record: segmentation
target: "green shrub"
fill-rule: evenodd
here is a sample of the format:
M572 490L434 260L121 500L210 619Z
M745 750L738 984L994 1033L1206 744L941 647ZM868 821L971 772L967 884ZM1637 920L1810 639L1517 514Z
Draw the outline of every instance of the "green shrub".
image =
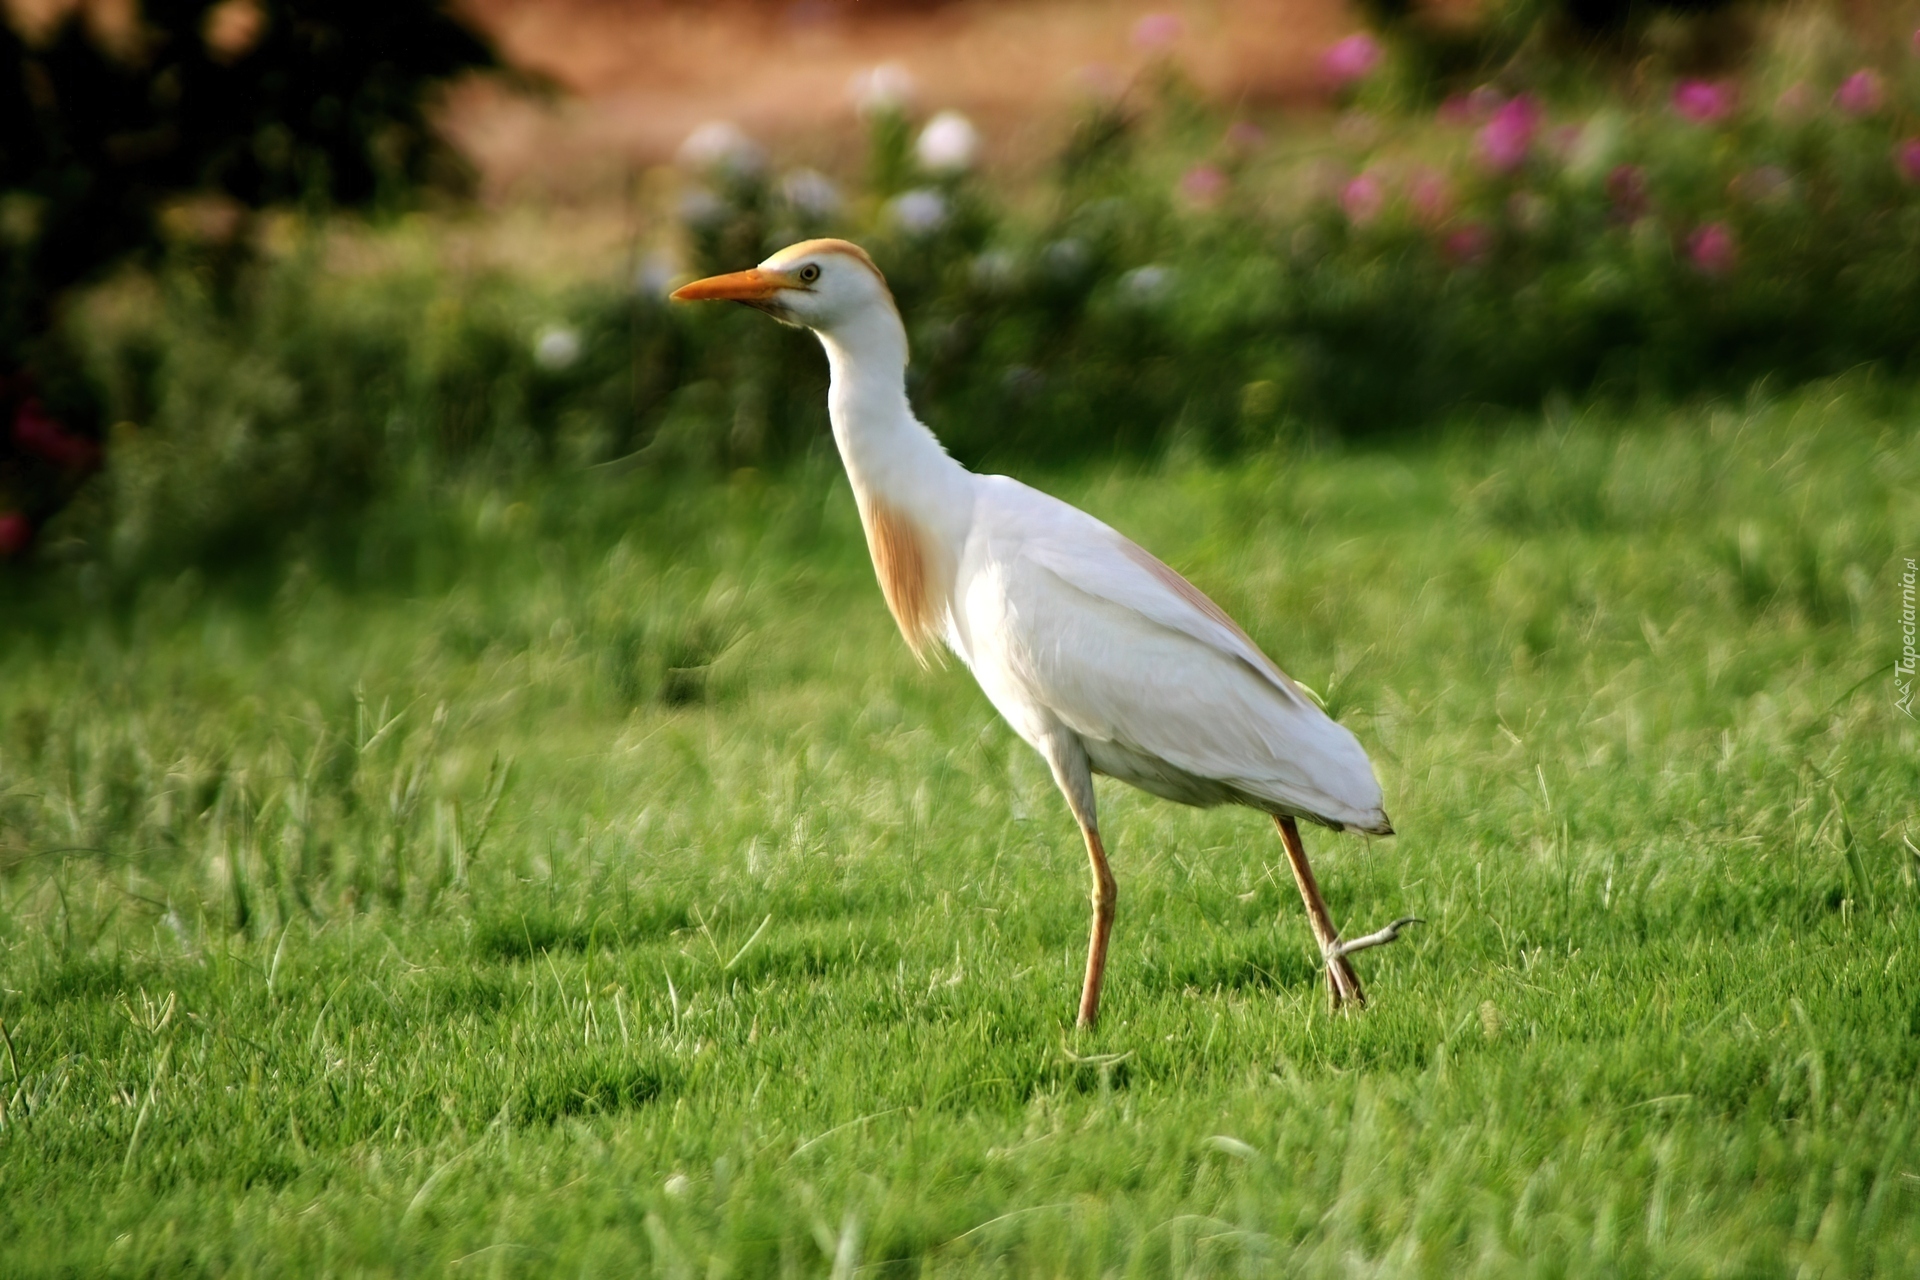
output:
M250 258L256 211L270 206L395 207L421 184L458 185L465 167L435 135L426 116L432 95L456 75L495 65L485 42L431 0L315 4L310 0L151 0L103 12L70 3L0 14L0 562L26 552L43 520L65 505L101 460L102 398L79 367L62 318L78 289L131 262L151 264L172 243L195 242L211 290L223 303ZM273 460L283 476L290 459Z
M837 231L868 243L889 276L912 334L914 403L955 453L974 466L1151 451L1176 440L1219 454L1300 431L1379 436L1477 406L1532 407L1551 397L1671 398L1816 377L1864 364L1910 368L1920 332L1920 139L1910 138L1904 81L1858 73L1833 95L1799 86L1774 105L1720 84L1682 82L1642 103L1554 113L1529 97L1486 90L1430 113L1359 122L1336 162L1234 129L1194 165L1195 107L1096 114L1068 145L1049 206L1016 210L963 167L915 171L910 130L898 115L877 124L873 187L836 209L819 175L772 175L744 140L729 134L696 158L681 207L688 271L733 270L800 236ZM165 564L243 562L303 536L320 562L365 558L354 515L378 493L420 494L461 473L602 465L702 472L782 463L823 447L825 369L810 337L737 308L669 306L670 269L556 298L505 277L452 278L429 270L331 278L297 254L266 270L229 317L177 270L148 304L88 333L114 418L132 423L52 556L97 560L123 581Z

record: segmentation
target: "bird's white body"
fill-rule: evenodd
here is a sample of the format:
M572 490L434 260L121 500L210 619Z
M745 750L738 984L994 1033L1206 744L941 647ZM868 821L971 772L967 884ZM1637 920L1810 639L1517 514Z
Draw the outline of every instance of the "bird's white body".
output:
M830 418L889 599L909 641L925 658L930 642L942 642L970 668L989 700L1019 735L1047 758L1068 797L1093 809L1085 773L1105 774L1171 800L1199 806L1233 802L1343 828L1389 832L1379 785L1360 743L1300 690L1217 606L1165 565L1100 520L1009 477L971 473L954 461L913 414L905 396L906 338L896 312L888 305L820 335L831 365ZM896 588L880 547L889 535L914 545L922 581ZM924 592L921 608L903 608L898 595Z
M1080 1021L1094 1021L1116 891L1099 835L1092 775L1103 774L1192 806L1242 803L1276 816L1328 965L1336 1001L1363 999L1291 824L1295 817L1373 833L1391 833L1378 782L1359 742L1315 703L1215 604L1174 571L1098 519L1008 477L972 473L953 460L911 410L905 391L907 335L883 278L863 251L843 241L809 241L781 251L753 270L696 282L674 296L743 301L818 334L831 366L829 415L887 603L909 644L925 663L943 646L961 658L1010 727L1044 756L1085 835L1094 871L1094 927ZM1395 926L1345 949L1392 940Z

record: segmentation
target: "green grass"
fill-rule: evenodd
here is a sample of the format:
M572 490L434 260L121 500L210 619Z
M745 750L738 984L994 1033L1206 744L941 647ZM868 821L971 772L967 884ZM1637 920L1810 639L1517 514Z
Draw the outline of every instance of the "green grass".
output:
M843 482L826 462L710 486L636 477L445 492L437 504L377 511L325 569L291 565L265 581L158 581L126 608L27 600L0 648L0 1273L32 1274L875 1275L1913 1275L1920 1264L1920 900L1912 810L1920 788L1920 732L1892 703L1902 557L1920 554L1920 451L1913 396L1847 383L1753 406L1455 434L1394 452L1328 451L1042 477L1189 572L1352 725L1377 759L1400 836L1377 842L1308 833L1335 914L1352 929L1418 913L1427 927L1358 961L1374 1004L1363 1016L1330 1016L1277 839L1252 812L1187 810L1101 784L1121 898L1102 1027L1071 1027L1087 922L1084 855L1044 769L956 668L922 674L890 631Z

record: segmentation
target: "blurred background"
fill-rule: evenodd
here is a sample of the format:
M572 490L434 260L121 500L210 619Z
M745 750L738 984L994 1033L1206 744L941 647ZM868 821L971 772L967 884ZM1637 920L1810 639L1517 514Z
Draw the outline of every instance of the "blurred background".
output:
M1919 838L1910 557L1920 553L1920 0L0 0L0 1188L0 1273L32 1274L825 1274L1756 1275L1919 1275ZM821 233L859 240L887 272L911 332L913 405L959 458L1061 494L1188 573L1366 744L1401 837L1309 837L1328 897L1357 931L1407 911L1432 924L1366 961L1375 1012L1330 1022L1280 846L1235 808L1199 813L1114 785L1099 800L1124 887L1107 1022L1093 1038L1067 1030L1086 940L1085 860L1050 775L959 671L923 672L894 633L828 427L818 342L742 307L670 305L672 287Z
M8 0L0 55L0 591L74 608L124 596L153 574L245 571L296 556L325 566L362 563L365 538L404 544L403 512L440 486L553 473L734 474L816 456L826 447L823 366L808 339L729 308L668 308L663 295L684 277L746 265L799 236L840 233L868 243L892 279L913 333L915 403L957 454L974 465L1060 464L1189 448L1214 457L1314 440L1403 438L1451 421L1566 404L1671 402L1873 367L1895 377L1913 361L1920 268L1920 41L1911 4L1599 0L1212 0L1154 6L1093 0L489 0L320 4L302 0Z

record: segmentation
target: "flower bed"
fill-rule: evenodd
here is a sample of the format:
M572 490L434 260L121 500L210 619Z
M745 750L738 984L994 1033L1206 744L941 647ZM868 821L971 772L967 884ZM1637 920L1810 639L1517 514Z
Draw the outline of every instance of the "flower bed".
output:
M337 524L369 497L467 468L602 464L709 470L780 462L824 442L824 367L809 337L732 308L668 306L663 295L684 274L740 267L803 235L848 234L868 244L888 273L912 332L914 402L956 453L974 464L1155 450L1176 439L1224 452L1303 432L1360 435L1401 431L1482 405L1527 409L1550 397L1677 397L1822 376L1866 363L1906 370L1920 335L1920 83L1912 59L1764 89L1769 77L1677 79L1628 98L1593 94L1561 105L1525 88L1487 85L1423 110L1384 108L1393 59L1364 36L1328 51L1329 90L1356 104L1311 129L1214 116L1193 104L1173 76L1092 109L1063 150L1045 199L1016 202L975 169L989 143L957 112L914 118L900 77L883 70L864 81L873 151L865 179L851 190L810 169L781 170L739 130L711 125L688 139L670 234L629 279L554 301L521 282L417 276L331 281L285 263L256 291L248 324L225 323L180 288L144 322L89 336L112 421L130 422L62 535L69 550L125 565L260 553L287 529ZM70 483L95 457L48 462L50 434L19 398L4 448L33 453L40 483ZM23 555L36 536L19 500L0 500L0 555Z

